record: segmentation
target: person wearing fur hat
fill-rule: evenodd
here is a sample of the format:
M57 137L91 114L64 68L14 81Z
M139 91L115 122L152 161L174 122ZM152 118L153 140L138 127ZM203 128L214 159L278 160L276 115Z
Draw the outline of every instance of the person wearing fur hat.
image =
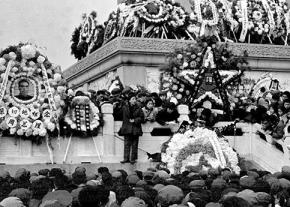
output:
M134 93L130 93L129 92L127 100L129 100L124 104L123 109L123 122L121 127L119 131L119 135L124 137L124 160L120 162L122 163L126 163L131 162L132 165L136 162L138 155L138 148L139 136L142 136L143 133L141 124L144 120L144 114L142 110L137 104L136 96ZM131 152L131 157L130 154L130 150Z

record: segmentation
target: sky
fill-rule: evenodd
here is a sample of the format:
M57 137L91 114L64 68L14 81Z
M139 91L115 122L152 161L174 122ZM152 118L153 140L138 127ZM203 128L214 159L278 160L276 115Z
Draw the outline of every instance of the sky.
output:
M30 42L44 48L47 56L50 61L61 66L63 71L77 61L70 53L71 37L73 30L82 22L81 18L83 13L89 13L94 10L97 12L97 19L100 24L106 21L111 11L115 10L117 6L117 0L0 0L0 49L3 49L10 45L16 45L20 42Z

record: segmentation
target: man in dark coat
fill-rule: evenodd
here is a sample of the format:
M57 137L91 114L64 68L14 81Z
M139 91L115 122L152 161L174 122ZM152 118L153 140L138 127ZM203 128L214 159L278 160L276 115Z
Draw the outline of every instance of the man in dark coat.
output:
M135 163L138 156L138 148L139 136L142 136L143 133L141 124L144 120L144 114L142 110L137 104L137 100L135 94L132 93L128 95L128 103L125 103L123 107L123 121L121 129L119 131L119 135L124 136L124 160L120 163L124 163L131 162L132 165L133 164ZM131 150L131 160L130 157L130 148Z

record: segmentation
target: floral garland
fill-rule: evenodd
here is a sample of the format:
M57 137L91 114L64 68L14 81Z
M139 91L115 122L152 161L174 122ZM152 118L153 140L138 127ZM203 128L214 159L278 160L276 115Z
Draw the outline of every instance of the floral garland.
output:
M248 43L268 43L283 44L287 44L288 38L287 28L287 24L289 24L289 19L287 19L287 14L288 10L286 1L282 0L277 1L267 0L240 0L234 1L233 8L234 19L236 19L240 24L241 29L235 32L241 31L239 41L243 42L246 41L246 37L248 37Z
M238 158L236 153L232 149L229 145L225 138L218 138L215 132L204 128L197 128L194 130L189 130L182 134L175 134L169 143L165 153L162 153L162 158L163 162L167 163L167 166L172 173L180 173L181 170L186 168L188 165L192 166L199 165L201 156L208 162L208 165L214 168L221 167L228 167L236 172L240 172L238 165Z
M184 9L178 4L171 0L141 0L139 1L133 1L120 4L119 3L117 12L113 12L110 16L105 31L106 36L105 38L106 42L114 36L144 37L151 38L178 39L193 39L193 38L186 29L188 24L188 16ZM113 29L112 25L116 25Z
M168 64L164 68L160 76L160 91L168 91L168 94L177 98L179 104L187 104L191 107L195 107L195 103L206 97L210 98L220 105L222 104L225 108L229 108L229 104L226 100L227 93L226 91L228 86L240 81L240 79L244 72L248 67L245 58L234 56L228 48L226 44L222 44L216 43L214 38L210 38L201 40L195 44L188 45L188 48L177 49L171 54L169 55ZM209 89L202 88L202 84L206 83L207 77L216 85L212 85ZM213 53L210 56L209 53Z
M71 52L75 57L75 58L79 60L85 57L90 53L91 53L96 50L100 47L102 46L104 39L104 28L102 25L98 25L97 22L96 18L97 14L93 11L88 15L84 14L83 17L83 22L80 26L76 28L72 35L71 42L72 42L71 47Z
M64 100L66 96L66 83L62 76L60 67L53 65L41 52L42 49L30 44L20 44L16 46L11 46L3 50L0 54L0 78L1 86L0 99L1 103L0 108L0 128L2 132L6 134L15 135L40 143L47 134L55 134L58 128L58 121L62 113L62 109L65 104ZM23 99L18 96L17 85L23 80L27 82L31 87L30 93L34 95L28 99Z
M70 108L65 117L65 121L69 127L69 131L73 132L78 131L76 132L81 132L93 135L95 135L98 133L98 129L100 125L100 118L99 114L100 112L97 106L95 106L93 102L86 96L77 96L72 98Z

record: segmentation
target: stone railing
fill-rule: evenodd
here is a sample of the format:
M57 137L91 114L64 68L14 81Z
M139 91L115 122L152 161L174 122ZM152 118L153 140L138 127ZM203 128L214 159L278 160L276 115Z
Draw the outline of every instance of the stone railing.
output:
M114 121L113 114L113 106L110 104L105 104L102 106L102 110L104 121L104 125L100 130L98 136L94 137L81 138L79 137L66 137L58 139L52 139L53 153L53 161L56 163L67 163L71 164L78 163L115 163L122 160L123 152L123 137L119 137L118 132L121 126L122 122ZM10 137L1 137L0 142L0 164L22 164L45 163L49 163L51 162L45 141L40 145L31 144L31 141L23 140ZM171 136L151 136L152 131L157 128L169 128L173 134L178 129L179 125L175 124L166 126L162 126L157 123L147 123L142 124L143 134L140 138L139 145L139 161L142 162L147 161L147 157L146 152L153 153L160 151L161 144L168 140ZM189 111L187 106L181 105L177 107L180 114L179 121L188 120Z
M229 136L227 137L231 146L238 152L240 156L252 161L256 164L262 168L271 172L275 172L280 171L282 166L290 164L290 158L289 154L290 146L290 137L287 133L284 139L277 140L273 138L269 135L265 135L265 139L261 138L256 132L261 131L261 126L258 124L241 123L237 123L236 128L242 128L244 134L241 136Z
M110 104L105 104L101 107L104 119L104 125L101 129L99 135L95 137L82 138L78 137L66 137L52 140L54 162L60 164L64 163L69 164L92 163L118 163L123 157L123 137L119 136L118 132L121 126L122 122L118 121L114 121L113 114L113 106ZM280 140L276 140L269 136L263 139L255 133L261 128L257 124L237 123L237 127L242 129L244 133L242 136L227 136L229 143L240 155L240 156L252 161L262 168L269 171L273 172L281 170L281 166L290 164L290 158L289 154L290 144L290 137L287 133L285 139ZM0 142L0 164L23 164L50 163L49 155L46 143L39 145L32 144L31 141L22 140L11 137L1 137ZM141 163L147 162L147 157L146 152L153 153L160 152L161 145L170 138L170 135L160 136L152 136L151 131L162 128L167 128L173 133L178 129L179 124L163 126L156 123L146 123L142 125L143 135L139 140L139 152L138 161ZM181 105L177 107L180 114L179 123L184 120L188 120L188 106ZM218 122L219 127L231 124L230 122Z

